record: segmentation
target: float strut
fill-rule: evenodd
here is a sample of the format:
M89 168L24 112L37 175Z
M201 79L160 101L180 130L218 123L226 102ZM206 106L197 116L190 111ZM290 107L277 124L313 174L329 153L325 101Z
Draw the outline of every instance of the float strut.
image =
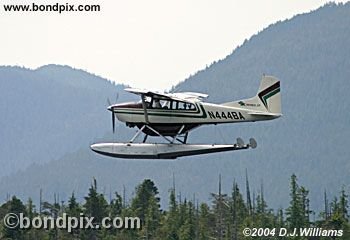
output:
M133 143L133 142L139 135L143 130L144 129L146 125L143 125L137 132L129 142L132 143Z

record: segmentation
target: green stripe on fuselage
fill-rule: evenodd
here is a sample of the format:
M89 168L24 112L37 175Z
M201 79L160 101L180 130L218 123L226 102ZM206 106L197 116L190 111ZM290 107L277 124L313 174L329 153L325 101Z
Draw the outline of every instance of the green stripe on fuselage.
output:
M206 111L205 113L204 107L200 104L196 104L198 110L196 111L186 111L170 110L166 110L156 109L160 111L156 112L149 111L149 109L147 109L147 114L150 116L155 116L174 117L179 117L198 118L206 118L207 116ZM125 114L140 115L144 115L144 111L140 111L136 112L134 109L134 111L126 110L118 110L114 112L117 113ZM202 111L202 114L199 113ZM201 111L199 109L200 107Z

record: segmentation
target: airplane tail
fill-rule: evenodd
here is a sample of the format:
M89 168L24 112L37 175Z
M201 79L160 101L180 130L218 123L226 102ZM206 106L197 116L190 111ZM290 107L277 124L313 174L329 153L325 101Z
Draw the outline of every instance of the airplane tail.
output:
M280 82L276 77L263 75L257 95L252 98L221 104L225 106L237 107L249 109L263 112L267 112L272 114L281 115L281 99L280 86Z

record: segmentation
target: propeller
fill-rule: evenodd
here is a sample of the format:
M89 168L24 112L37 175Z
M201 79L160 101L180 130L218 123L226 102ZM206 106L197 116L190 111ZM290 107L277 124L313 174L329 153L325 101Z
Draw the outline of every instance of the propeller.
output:
M115 114L113 110L113 107L112 110L112 123L113 133L115 133Z
M112 114L112 125L113 133L115 133L115 118L116 118L113 105L110 100L111 99L107 98L107 102L109 107L108 108L109 112L110 110ZM119 97L119 93L117 93L116 97L116 101L114 102L117 102Z

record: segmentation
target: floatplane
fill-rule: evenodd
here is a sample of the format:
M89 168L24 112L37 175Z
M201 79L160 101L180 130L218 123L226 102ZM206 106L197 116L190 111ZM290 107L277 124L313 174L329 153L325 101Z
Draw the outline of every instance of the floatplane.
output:
M250 138L247 144L240 138L233 144L191 144L187 143L189 132L198 127L204 125L214 125L226 123L232 123L251 122L271 120L281 117L281 103L280 82L276 77L263 75L257 95L251 98L219 104L209 103L204 101L208 96L207 94L192 92L166 93L162 93L140 89L130 88L124 90L140 96L141 100L138 102L133 102L114 104L110 105L108 109L112 114L112 123L113 133L115 130L115 118L124 123L129 127L138 129L135 135L131 138L129 142L119 143L98 143L91 145L91 149L95 152L100 154L118 158L143 159L174 159L178 157L211 153L218 152L239 150L251 148L256 148L257 144L254 138ZM166 143L147 143L147 136L157 136L164 139ZM142 132L144 136L142 142L135 142Z

